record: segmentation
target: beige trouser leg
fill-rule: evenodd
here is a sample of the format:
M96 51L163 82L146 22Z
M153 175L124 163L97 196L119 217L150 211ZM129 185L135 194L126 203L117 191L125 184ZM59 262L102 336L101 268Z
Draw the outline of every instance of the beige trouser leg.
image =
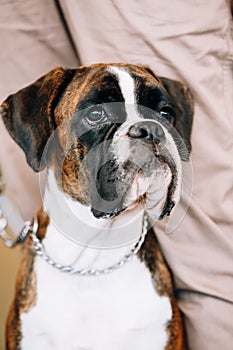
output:
M7 97L7 95L14 92L35 80L57 65L70 66L74 66L78 65L78 61L58 13L54 0L28 0L20 1L0 1L0 102ZM25 157L23 153L16 144L9 136L0 119L0 166L7 184L7 194L18 207L25 219L30 219L37 209L41 202L38 183L38 178L26 164ZM20 256L19 249L10 251L0 242L0 349L4 349L4 336L5 320L12 297L15 281L15 274Z
M183 1L175 0L171 2L156 0L135 1L105 0L100 1L90 0L86 2L61 0L62 6L80 56L81 62L85 64L96 62L122 61L147 64L159 74L186 81L194 93L196 104L192 141L193 145L192 160L194 176L192 202L189 210L180 226L169 235L157 228L158 236L167 260L173 271L178 292L180 306L186 317L187 332L191 350L231 350L233 346L233 196L232 186L233 180L233 63L232 19L230 12L230 3L222 0L202 1Z
M26 1L4 1L0 6L0 24L1 28L0 37L0 102L11 93L34 81L42 75L46 73L51 69L58 65L71 66L76 66L78 62L65 31L54 1L37 0L28 0ZM40 202L40 197L37 181L35 184L35 176L31 169L26 165L24 154L10 137L3 126L1 120L0 129L1 144L0 151L0 164L4 176L7 181L7 188L8 194L14 201L20 209L25 218L30 218L37 209Z

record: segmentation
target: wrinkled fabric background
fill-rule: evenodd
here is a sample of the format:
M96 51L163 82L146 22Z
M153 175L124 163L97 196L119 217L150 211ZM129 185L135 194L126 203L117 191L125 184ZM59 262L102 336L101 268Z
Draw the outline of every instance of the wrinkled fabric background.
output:
M233 159L233 32L230 1L218 0L207 1L195 0L184 1L178 0L169 1L149 0L139 1L107 0L97 1L93 0L83 1L72 0L64 1L29 0L19 1L13 0L0 2L0 102L13 92L32 82L56 66L73 67L98 62L123 62L147 64L158 74L186 82L193 92L195 100L195 113L192 140L193 193L190 207L184 219L177 229L170 234L164 234L162 227L157 227L157 234L167 260L173 272L180 306L185 316L188 338L191 350L216 350L220 348L231 350L233 341ZM38 176L27 166L23 151L11 140L0 120L0 165L7 184L7 195L19 208L25 219L31 218L40 204ZM1 337L0 347L3 347L3 329L6 316L12 296L15 275L20 257L19 249L9 251L0 244L0 315Z

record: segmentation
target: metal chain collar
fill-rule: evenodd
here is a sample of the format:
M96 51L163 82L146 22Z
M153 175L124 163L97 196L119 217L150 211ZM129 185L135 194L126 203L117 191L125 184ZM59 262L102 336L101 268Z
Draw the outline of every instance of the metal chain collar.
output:
M18 245L18 244L22 244L28 235L29 233L32 240L33 245L33 249L36 253L39 256L50 265L59 270L73 275L86 276L98 276L107 274L112 272L118 269L123 267L127 262L131 261L133 257L137 254L141 247L145 239L147 232L147 217L145 213L144 216L142 232L139 239L136 243L134 247L125 255L124 255L122 259L116 263L108 267L101 269L96 269L92 268L88 269L77 269L70 266L65 266L58 263L53 260L47 253L43 244L37 236L38 227L38 223L35 218L33 224L27 221L25 224L16 240L13 241L9 239L3 234L4 230L0 233L1 237L8 248L12 248ZM0 214L0 219L5 219L1 212ZM7 221L5 222L4 229L7 224Z
M107 274L119 269L123 267L127 262L131 261L133 257L137 254L141 247L144 241L145 237L147 233L147 226L148 222L147 215L144 213L142 232L139 239L136 243L134 247L125 255L124 255L122 259L116 263L108 267L101 269L88 268L84 269L77 269L71 266L65 266L60 264L56 262L47 254L44 246L42 242L37 238L38 225L37 220L34 220L34 223L31 229L30 234L33 244L33 248L37 255L39 256L49 264L58 270L74 275L83 276L99 276Z
M124 266L127 262L131 261L133 257L137 254L141 247L145 239L147 232L147 217L145 213L143 223L142 232L139 239L136 243L134 247L125 255L124 255L122 259L116 263L108 267L101 269L96 269L92 268L88 269L81 269L81 270L74 268L71 266L65 266L58 263L53 260L47 253L43 244L37 236L38 227L38 223L35 218L33 224L27 221L25 224L16 240L13 241L7 238L4 234L4 230L7 225L7 222L0 210L0 223L4 221L4 226L1 228L0 226L0 235L4 242L7 247L12 248L19 244L22 244L28 235L29 233L32 240L33 245L33 249L36 253L39 256L49 264L60 271L75 275L84 276L98 276L107 274L112 272Z

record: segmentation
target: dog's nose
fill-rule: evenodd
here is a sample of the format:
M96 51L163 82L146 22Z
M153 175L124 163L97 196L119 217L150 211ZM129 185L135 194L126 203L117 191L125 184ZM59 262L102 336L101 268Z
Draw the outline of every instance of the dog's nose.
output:
M144 122L139 122L131 126L128 132L128 135L133 138L137 138L142 139L146 141L158 143L163 141L165 139L165 135L163 130L161 126L158 124L152 121L142 121Z

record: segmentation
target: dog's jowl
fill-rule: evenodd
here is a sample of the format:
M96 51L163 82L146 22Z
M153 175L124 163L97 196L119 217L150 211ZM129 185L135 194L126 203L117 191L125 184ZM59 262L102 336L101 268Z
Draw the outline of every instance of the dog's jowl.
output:
M158 244L154 230L149 226L149 222L163 219L179 201L182 187L182 163L189 160L193 105L192 96L184 84L165 78L157 77L149 68L138 65L116 64L97 64L73 69L56 68L33 84L8 97L1 106L1 116L11 136L24 151L29 165L37 172L46 168L47 176L44 192L43 207L34 219L39 228L27 237L23 246L23 257L17 280L15 297L9 315L7 325L7 350L65 350L172 350L185 349L184 333L181 316L175 298L171 276Z

